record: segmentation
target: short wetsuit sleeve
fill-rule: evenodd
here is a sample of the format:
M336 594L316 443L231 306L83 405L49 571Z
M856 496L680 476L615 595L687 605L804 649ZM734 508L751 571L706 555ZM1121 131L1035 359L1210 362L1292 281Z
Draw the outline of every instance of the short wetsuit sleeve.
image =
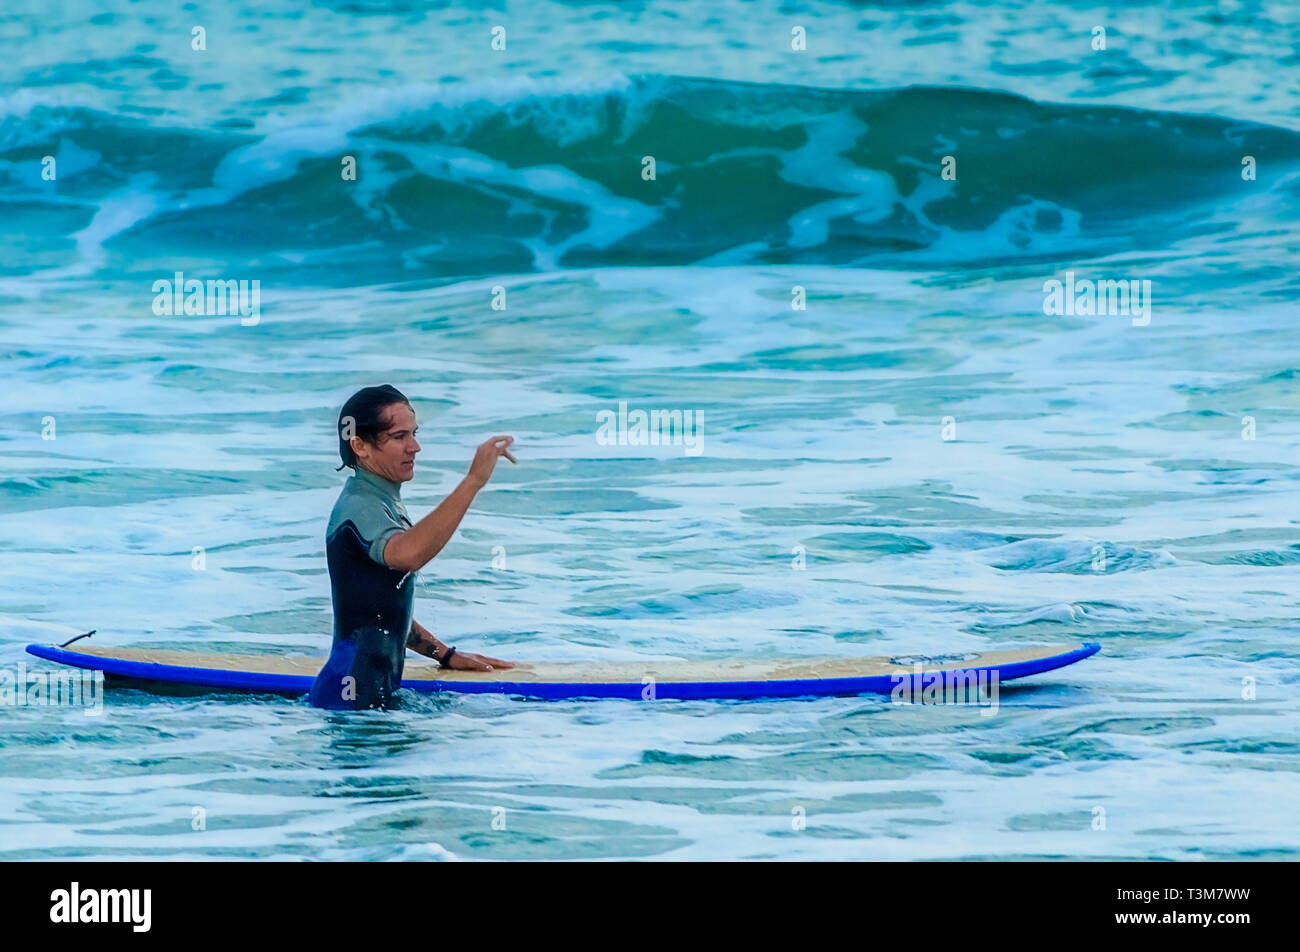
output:
M404 530L404 525L385 527L370 545L369 552L371 559L381 565L387 565L384 555L385 548L389 540L395 535Z
M384 549L390 539L410 526L392 506L379 496L368 492L346 493L339 501L332 515L329 534L345 523L350 521L367 546L369 557L378 564L385 566Z

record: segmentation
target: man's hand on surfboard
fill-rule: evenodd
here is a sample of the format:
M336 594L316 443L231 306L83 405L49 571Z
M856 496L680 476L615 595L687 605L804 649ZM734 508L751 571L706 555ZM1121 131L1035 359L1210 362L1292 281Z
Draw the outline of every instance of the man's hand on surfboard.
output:
M492 670L496 668L508 669L514 667L513 663L482 655L457 651L452 655L450 667L453 670Z
M498 459L503 456L513 463L518 463L508 448L514 441L514 436L495 436L482 444L477 449L469 471L469 477L481 488L490 480Z

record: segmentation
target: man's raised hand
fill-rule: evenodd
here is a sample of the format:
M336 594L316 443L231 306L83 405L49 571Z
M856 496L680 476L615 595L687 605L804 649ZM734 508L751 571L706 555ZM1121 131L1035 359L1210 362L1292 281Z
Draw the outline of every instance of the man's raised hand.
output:
M508 448L514 441L514 436L494 436L477 447L469 472L470 478L481 488L490 480L498 459L503 456L513 463L518 463Z

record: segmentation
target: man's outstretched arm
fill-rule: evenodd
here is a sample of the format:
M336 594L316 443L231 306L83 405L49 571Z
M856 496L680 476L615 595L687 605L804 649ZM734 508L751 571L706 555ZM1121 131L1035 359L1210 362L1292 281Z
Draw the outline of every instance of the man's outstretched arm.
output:
M407 643L408 649L435 660L445 655L447 647L435 637L431 632L416 621L412 620L410 633Z
M446 656L448 647L433 636L433 634L413 619L406 648L441 662ZM492 670L496 668L513 668L513 663L490 657L472 653L456 651L452 656L451 668L457 670Z
M392 536L386 542L383 554L384 561L391 568L405 572L418 571L438 554L453 536L478 491L483 488L491 477L498 458L502 456L516 462L508 448L514 437L498 436L487 441L478 447L468 474L446 498L431 512L408 529Z

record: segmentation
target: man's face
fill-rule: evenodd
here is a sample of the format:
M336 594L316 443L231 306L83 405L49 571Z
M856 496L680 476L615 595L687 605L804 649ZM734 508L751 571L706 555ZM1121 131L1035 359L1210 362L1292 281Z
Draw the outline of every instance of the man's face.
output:
M411 407L403 403L394 403L384 408L382 418L385 422L373 445L357 437L353 437L351 444L361 466L392 482L399 483L412 480L414 472L414 458L421 448L415 437L417 429L416 418Z

